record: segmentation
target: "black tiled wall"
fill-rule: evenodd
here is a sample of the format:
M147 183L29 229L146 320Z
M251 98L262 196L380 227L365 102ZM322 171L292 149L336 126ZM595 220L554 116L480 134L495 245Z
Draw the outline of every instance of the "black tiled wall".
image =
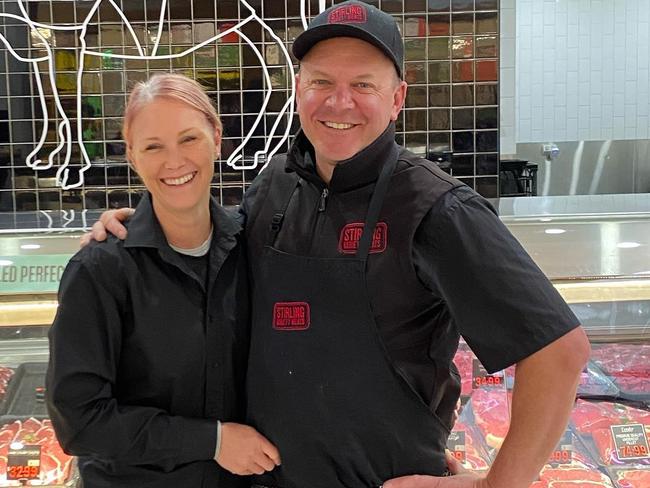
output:
M225 138L214 181L214 193L224 204L237 204L258 170L234 170L224 162L248 133L262 106L266 84L259 59L241 37L233 33L190 54L170 60L140 60L85 56L82 83L83 144L92 162L82 187L64 191L55 184L55 174L62 155L57 156L53 168L36 172L26 166L25 159L40 138L42 112L32 63L16 60L0 42L0 211L79 209L135 205L143 187L126 162L120 133L121 115L130 85L157 71L177 71L199 79L213 99L223 119ZM405 77L410 86L406 106L398 122L398 141L417 153L450 159L449 171L486 196L496 196L498 168L498 0L377 0L368 2L397 17L405 39ZM250 13L239 0L218 0L214 2L169 0L158 53L179 53L229 28ZM247 163L262 147L290 93L290 73L277 45L257 22L248 22L242 30L264 56L273 89L267 110L242 155ZM53 50L57 86L62 106L76 132L76 79L80 41L76 32L39 28ZM137 54L130 31L110 3L104 0L89 22L86 37L88 47L102 52ZM249 0L249 4L284 43L287 48L302 29L299 0ZM30 18L43 24L79 25L94 3L85 1L25 0ZM117 1L145 50L151 52L158 24L160 2L139 0ZM18 54L30 60L47 54L39 39L22 22L5 17L0 18L0 33L8 39ZM45 146L38 156L44 159L60 143L55 130L59 122L53 92L47 77L47 62L38 62L50 119ZM21 15L15 0L0 0L1 13ZM79 167L80 149L72 144L71 168ZM306 12L317 13L318 1L310 0ZM286 128L287 116L282 116L279 127ZM291 129L295 132L298 122L295 116Z

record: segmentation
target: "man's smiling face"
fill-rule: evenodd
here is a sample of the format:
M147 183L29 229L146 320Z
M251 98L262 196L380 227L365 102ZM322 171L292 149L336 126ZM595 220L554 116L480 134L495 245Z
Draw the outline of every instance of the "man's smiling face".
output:
M378 48L362 40L349 37L336 37L319 42L302 58L300 70L297 76L297 109L303 131L314 147L318 165L334 165L353 156L369 145L386 129L390 121L396 120L404 101L406 93L406 84L398 78L394 65Z

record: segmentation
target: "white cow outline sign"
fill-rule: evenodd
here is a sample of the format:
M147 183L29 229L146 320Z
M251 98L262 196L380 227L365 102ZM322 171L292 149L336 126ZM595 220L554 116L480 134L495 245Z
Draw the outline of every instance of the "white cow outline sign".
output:
M53 166L55 156L64 150L63 161L56 173L56 184L65 190L83 186L85 173L92 165L84 145L82 119L82 76L85 56L96 56L106 58L149 60L162 60L183 57L231 33L236 33L253 51L260 62L265 81L265 95L261 109L248 133L226 161L234 169L255 169L262 163L262 170L288 138L294 115L295 73L284 43L263 20L246 0L239 0L243 12L248 12L247 16L231 27L179 53L157 54L162 33L167 7L167 0L162 0L156 37L150 54L146 53L124 13L114 0L95 0L86 17L80 25L51 25L34 21L30 18L22 0L15 0L22 15L0 13L0 18L9 18L26 24L33 35L41 41L48 55L35 58L26 58L16 52L4 35L0 33L0 41L14 58L25 63L31 63L43 115L43 122L40 138L33 150L26 156L25 164L36 171L48 170ZM290 94L266 137L264 149L257 151L249 164L245 162L242 155L243 149L262 120L273 91L268 68L262 55L253 42L241 30L248 22L258 22L279 47L290 72ZM76 79L76 137L73 137L72 125L63 108L57 91L55 66L52 48L43 34L42 29L54 31L72 31L78 33L79 45ZM85 38L89 23L102 2L107 2L114 8L124 23L138 51L137 55L119 54L95 51L87 47ZM48 62L48 74L57 113L61 119L57 127L58 144L45 161L37 158L37 154L43 147L47 138L49 116L38 63ZM81 152L82 162L77 181L71 181L70 168L73 141L77 143ZM280 122L286 113L288 119L285 131L275 146L270 147ZM307 0L301 0L300 11L303 28L307 27ZM319 0L319 13L326 9L326 0Z

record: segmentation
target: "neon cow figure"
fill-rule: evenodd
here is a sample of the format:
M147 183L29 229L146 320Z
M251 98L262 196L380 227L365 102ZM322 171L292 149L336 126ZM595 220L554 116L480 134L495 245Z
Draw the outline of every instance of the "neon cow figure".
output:
M42 47L46 50L47 55L33 58L25 58L15 51L7 39L0 32L0 42L4 44L10 54L19 61L31 63L35 78L42 111L44 118L44 122L40 139L35 148L26 156L26 165L35 170L45 170L51 168L53 164L53 159L65 146L66 150L66 164L69 159L71 140L71 132L70 123L61 105L57 90L55 76L52 50L46 38L39 29L43 29L41 25L31 22L26 13L22 4L17 2L23 16L7 13L0 13L0 18L16 20L24 24L29 28L32 38L37 38ZM50 154L46 162L39 159L35 159L38 152L44 145L47 133L49 116L46 103L45 96L38 63L44 61L48 62L49 70L49 78L57 110L62 120L58 126L59 144Z
M128 20L118 5L112 0L96 0L81 24L72 26L58 26L36 22L30 19L22 0L16 0L22 16L0 13L0 17L7 17L25 23L45 47L48 56L31 59L24 58L14 51L7 40L0 33L0 40L8 49L12 55L21 61L32 63L44 118L41 137L34 149L26 158L26 165L38 171L51 168L55 155L65 149L63 161L56 173L57 185L66 190L81 186L84 181L83 173L92 165L84 145L81 104L82 98L82 79L85 56L94 56L106 58L149 60L159 60L183 57L229 34L236 33L253 51L260 62L265 80L264 98L261 108L248 133L227 160L227 164L235 169L254 169L261 165L262 170L283 145L288 138L294 115L295 73L288 53L282 41L258 15L253 7L245 0L240 0L240 4L248 15L232 26L208 39L181 52L172 54L158 54L158 49L168 0L161 0L161 7L157 33L151 53L146 53ZM251 161L246 161L243 156L243 149L262 120L272 94L271 78L263 56L252 41L242 32L242 28L250 22L258 22L278 46L290 72L290 95L277 116L266 138L264 149L255 152ZM56 89L56 76L51 48L41 32L47 30L58 31L62 30L78 32L80 49L78 55L76 89L76 101L77 111L75 140L79 147L83 161L76 181L71 181L70 172L71 147L73 140L72 125L61 104ZM118 14L124 23L137 50L137 55L101 52L88 48L85 39L88 26L99 7L102 1L107 1ZM50 81L57 111L61 119L58 128L59 145L49 154L47 162L35 158L44 145L48 126L48 116L44 93L37 64L40 61L48 61ZM286 113L288 121L280 139L271 147L281 120ZM301 5L301 14L303 25L307 23L305 12L307 0L302 0ZM325 9L325 0L320 0L320 11Z

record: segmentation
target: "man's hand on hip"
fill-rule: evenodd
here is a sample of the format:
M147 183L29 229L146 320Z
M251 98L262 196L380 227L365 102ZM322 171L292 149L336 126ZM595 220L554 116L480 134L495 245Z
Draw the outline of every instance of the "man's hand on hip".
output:
M462 467L461 463L447 451L446 458L451 476L439 477L423 475L414 475L395 478L384 483L382 488L490 488L486 479L471 472Z

